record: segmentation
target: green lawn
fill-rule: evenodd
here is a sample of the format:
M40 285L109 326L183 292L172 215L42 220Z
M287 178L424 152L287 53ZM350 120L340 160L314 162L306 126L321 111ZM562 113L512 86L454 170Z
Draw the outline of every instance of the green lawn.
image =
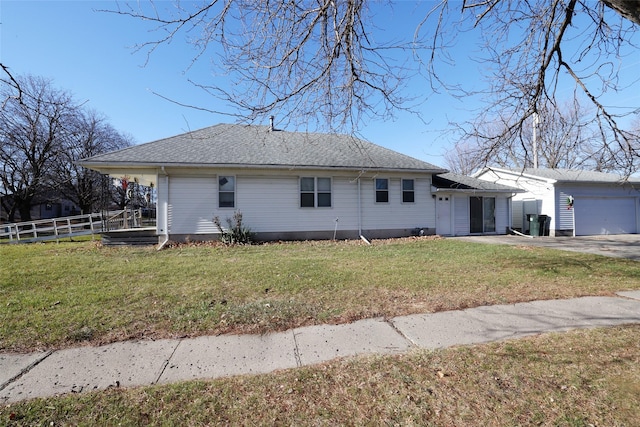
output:
M620 290L640 289L640 270L637 262L539 248L476 244L450 239L416 238L373 242L370 246L358 241L344 242L304 242L231 247L206 245L179 246L158 251L152 248L111 248L90 241L0 246L0 351L24 351L77 345L81 342L101 343L144 337L152 338L227 333L255 333L320 323L336 323L377 316L389 317L411 313L440 311L490 304L591 295L608 295Z

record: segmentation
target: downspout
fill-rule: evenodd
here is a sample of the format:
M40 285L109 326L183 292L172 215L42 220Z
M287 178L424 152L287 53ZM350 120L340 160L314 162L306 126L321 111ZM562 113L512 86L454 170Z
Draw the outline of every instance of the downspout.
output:
M533 238L533 236L524 234L516 230L509 227L509 231L519 236L530 238Z
M165 228L164 240L159 244L157 249L158 251L162 250L169 240L168 217L169 192L169 176L165 169L165 166L161 166L162 173L165 175L167 180L166 185L166 200L165 204L166 208L164 210L164 230Z
M512 228L512 218L513 220L512 213L512 199L515 194L511 194L513 195L510 198L510 202L508 205L508 212L509 210L508 218L508 230L512 233L516 235L523 236L521 237L533 238L533 236L522 233Z
M361 181L359 176L357 179L358 202L358 207L357 205L358 213L358 233L361 240L370 245L371 244L369 240L364 237L362 233L362 214L361 191Z

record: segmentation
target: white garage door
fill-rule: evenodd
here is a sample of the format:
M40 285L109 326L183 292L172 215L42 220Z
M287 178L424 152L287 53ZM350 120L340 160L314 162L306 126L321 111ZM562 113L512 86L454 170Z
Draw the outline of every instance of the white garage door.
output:
M637 221L636 202L635 198L630 198L576 198L574 205L575 213L576 235L596 235L637 233Z

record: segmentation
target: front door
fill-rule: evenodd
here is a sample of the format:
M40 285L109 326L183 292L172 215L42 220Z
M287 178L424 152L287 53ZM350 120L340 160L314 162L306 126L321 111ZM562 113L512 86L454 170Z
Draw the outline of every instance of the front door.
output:
M451 205L450 196L446 195L438 195L436 205L436 234L441 235L452 235L451 218Z

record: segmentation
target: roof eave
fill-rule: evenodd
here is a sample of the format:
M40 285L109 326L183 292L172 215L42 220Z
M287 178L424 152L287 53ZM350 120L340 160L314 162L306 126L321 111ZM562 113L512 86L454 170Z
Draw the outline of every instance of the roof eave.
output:
M342 166L279 164L252 164L240 163L236 164L230 163L221 164L201 163L182 163L160 162L110 162L88 161L79 161L78 164L84 167L100 169L117 168L143 168L147 169L152 168L203 168L240 169L280 169L289 170L294 169L317 170L336 170L369 171L406 172L436 174L441 173L447 170L441 169L401 168L376 167L374 166Z
M436 192L460 193L512 193L510 194L517 193L523 193L527 191L519 189L460 189L446 188L442 188L436 188Z
M492 167L488 167L477 175L481 174L485 171L496 171L502 173L511 175L517 178L523 178L546 182L547 183L554 184L560 181L557 179L544 177L537 175L525 172L521 170L518 171L506 169Z

